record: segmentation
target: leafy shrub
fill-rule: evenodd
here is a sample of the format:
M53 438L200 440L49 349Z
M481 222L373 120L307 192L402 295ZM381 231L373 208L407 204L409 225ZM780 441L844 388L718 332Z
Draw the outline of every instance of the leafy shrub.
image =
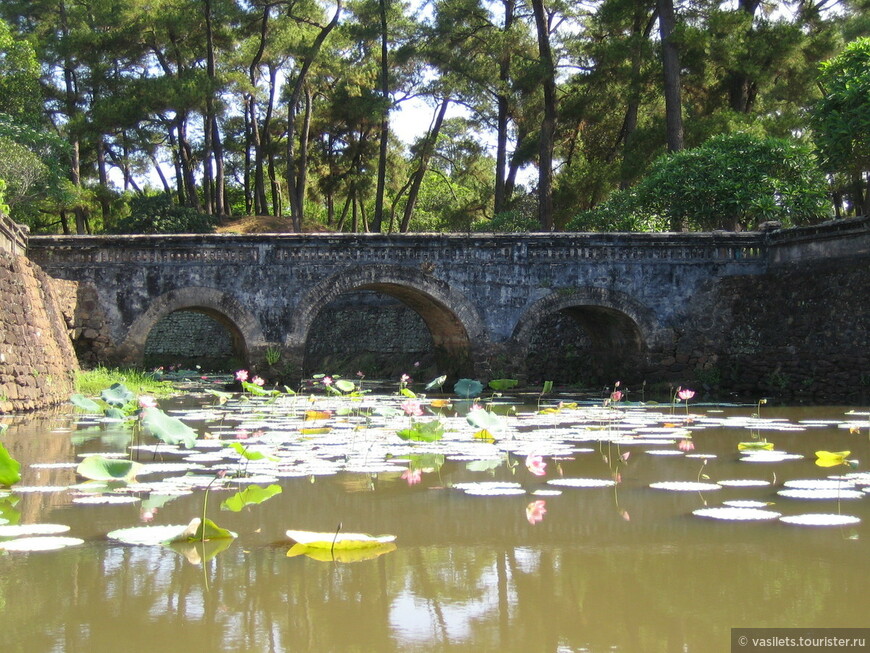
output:
M201 213L194 209L176 204L168 194L162 193L157 195L139 196L130 199L130 214L120 220L112 231L116 233L150 234L165 233L211 233L216 225L216 217Z
M653 163L648 173L635 187L617 193L596 208L578 215L567 225L573 230L656 230L673 229L708 230L717 229L742 230L755 228L762 222L776 220L787 226L810 223L826 218L830 210L827 195L827 183L808 148L784 139L759 137L744 133L731 133L712 138L700 147L662 156Z

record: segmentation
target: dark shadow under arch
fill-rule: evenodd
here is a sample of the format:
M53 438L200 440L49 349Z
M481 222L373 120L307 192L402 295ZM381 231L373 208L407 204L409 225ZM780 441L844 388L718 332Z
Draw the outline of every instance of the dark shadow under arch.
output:
M119 348L121 359L140 366L144 361L145 346L149 335L156 325L170 314L187 311L205 314L217 322L229 333L234 354L239 364L247 365L251 346L262 346L264 339L258 321L232 296L212 288L198 287L186 287L171 291L154 299L146 311L136 318L127 331L125 339Z
M553 380L558 383L582 383L587 385L610 384L616 381L640 382L645 376L648 344L655 331L653 312L621 292L600 288L582 288L553 293L535 303L526 311L515 329L512 341L526 367L526 375L530 381Z
M385 265L372 265L346 270L322 282L309 291L299 304L292 333L288 337L287 345L303 350L310 335L311 326L318 314L334 300L344 294L357 291L374 291L396 299L419 315L431 335L435 365L439 373L455 377L474 374L474 355L471 342L479 342L484 330L476 310L465 297L451 289L447 283L413 268Z

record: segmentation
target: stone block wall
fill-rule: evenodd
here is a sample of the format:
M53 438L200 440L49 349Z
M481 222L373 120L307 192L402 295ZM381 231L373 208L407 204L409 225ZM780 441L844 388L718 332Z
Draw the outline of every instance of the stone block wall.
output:
M53 287L53 280L23 256L0 251L0 413L33 410L66 401L73 392L75 372L79 367L68 337L58 298Z

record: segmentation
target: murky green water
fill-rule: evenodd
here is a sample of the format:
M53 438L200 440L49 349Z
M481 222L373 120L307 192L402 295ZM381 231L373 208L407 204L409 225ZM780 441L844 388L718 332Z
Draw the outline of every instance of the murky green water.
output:
M533 476L515 455L491 472L470 471L466 460L447 460L438 472L424 473L420 484L410 485L395 471L281 478L282 495L238 513L217 510L232 488L211 493L208 516L239 535L227 549L203 565L165 547L125 545L105 537L111 530L142 524L142 505L74 505L75 491L14 492L20 523L66 523L85 544L56 551L0 554L0 651L475 651L728 652L731 627L870 627L867 606L870 572L870 498L793 500L777 494L787 479L814 479L870 469L867 424L856 434L843 427L848 408L770 409L764 413L805 429L764 433L780 450L805 455L803 459L773 463L740 461L735 447L750 434L745 428L708 428L694 434L695 453L716 454L705 466L700 458L646 453L678 446L622 446L580 441L573 456L547 457L547 475ZM72 444L77 426L61 413L16 420L2 440L22 465L22 486L67 486L80 481L72 468L33 468L32 464L76 461L80 452L118 449L111 437ZM396 534L397 549L374 559L352 563L322 562L303 556L288 558L287 528L334 532L340 522L344 531ZM693 516L694 509L747 499L774 502L770 508L784 514L839 513L861 517L861 524L840 527L811 527L769 522L720 521ZM758 479L772 482L765 487L729 487L707 492L668 492L648 487L658 481L696 481L703 472L711 479ZM152 524L182 524L201 513L203 496L199 491L157 508ZM471 496L450 487L457 483L482 480L520 482L528 494L507 496ZM616 487L566 488L557 496L530 495L553 478L609 478L615 470L621 476ZM814 452L850 450L858 469L817 467ZM542 520L532 524L535 501L544 501ZM630 450L629 461L615 468L613 460ZM805 421L831 419L829 426ZM752 407L729 412L749 415Z

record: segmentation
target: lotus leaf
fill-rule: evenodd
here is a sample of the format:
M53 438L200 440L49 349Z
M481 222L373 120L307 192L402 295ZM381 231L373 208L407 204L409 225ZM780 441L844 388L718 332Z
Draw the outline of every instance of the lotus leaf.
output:
M146 430L155 437L168 444L173 445L181 444L186 448L194 447L197 436L196 432L177 418L168 415L158 408L150 407L142 409L142 423Z
M201 520L200 518L194 518L186 528L180 533L165 542L165 544L169 544L207 541L219 539L233 539L237 537L235 533L218 526L210 519Z
M124 384L116 383L101 392L100 397L107 403L113 406L122 406L131 401L135 398L134 393L127 388Z
M466 417L467 422L472 426L479 429L484 429L492 433L497 433L503 431L505 427L505 423L504 419L492 412L482 409L474 409L469 412Z
M433 380L426 384L425 390L429 391L435 388L441 388L446 381L447 377L446 375L442 375Z
M90 413L100 413L102 410L101 406L92 400L81 394L73 394L70 398L70 402L75 406Z
M454 386L454 393L463 398L471 398L479 396L484 386L478 381L464 378L458 381Z
M21 481L20 471L20 463L11 456L3 445L0 443L0 486L10 486Z
M355 384L351 381L343 379L338 379L340 380L335 381L335 387L339 390L344 393L348 393L353 392L356 388Z
M316 532L308 531L287 530L285 535L296 543L311 548L316 548L339 551L339 550L360 549L374 547L395 541L396 535L384 535L374 536L369 534L359 533Z
M256 384L243 381L241 384L244 390L252 395L261 396L276 396L281 393L277 390L267 390Z
M230 497L221 503L221 509L238 512L248 505L254 505L259 504L282 492L282 488L278 485L273 484L265 488L256 485L252 485Z
M269 456L259 451L252 451L239 442L233 442L227 446L232 449L248 460L254 461L258 460L267 459L273 461L277 461L280 459L274 456Z
M397 434L402 440L412 440L429 442L433 442L441 439L444 432L444 425L438 420L432 420L427 422L413 422L411 428L399 430Z
M106 458L100 454L86 457L77 467L76 472L80 475L91 480L100 481L121 481L130 482L144 466L136 461Z

